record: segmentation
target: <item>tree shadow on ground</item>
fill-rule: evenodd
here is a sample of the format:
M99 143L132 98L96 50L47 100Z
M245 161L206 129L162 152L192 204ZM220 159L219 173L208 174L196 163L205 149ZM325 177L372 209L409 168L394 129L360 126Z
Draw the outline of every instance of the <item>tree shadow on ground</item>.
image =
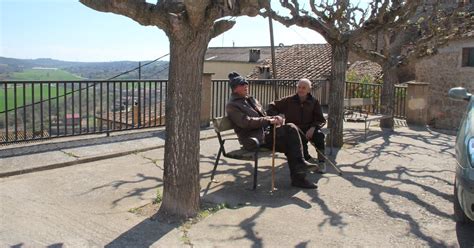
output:
M93 192L100 189L109 187L113 187L114 189L118 189L123 186L131 184L140 184L147 181L151 181L155 184L153 186L145 187L138 187L131 189L133 190L128 191L126 195L117 199L112 202L112 207L116 207L118 203L125 199L133 197L139 197L141 200L145 193L151 190L155 190L158 188L163 186L163 182L162 179L157 177L144 175L143 173L136 173L137 180L119 180L115 181L95 187L78 195L85 195Z
M259 166L259 183L255 191L251 189L253 183L251 173L253 166L253 162L231 162L231 160L222 159L220 163L221 167L218 166L216 177L226 177L226 181L217 183L209 182L206 188L202 190L202 199L209 202L218 203L226 203L230 208L257 207L257 212L251 216L244 219L233 227L238 226L246 233L242 236L234 238L237 239L245 239L253 242L252 247L263 247L262 238L257 237L255 229L257 219L268 209L280 208L284 206L293 205L297 206L303 209L312 209L312 202L316 203L327 217L322 220L319 226L321 227L327 224L338 227L342 230L346 225L340 213L334 211L320 198L317 190L311 189L300 189L291 186L288 166L286 162L279 161L275 169L275 183L278 190L271 192L271 166ZM316 183L321 179L321 175L317 174L308 175L308 180ZM312 199L309 201L301 199L297 194L303 191ZM202 178L208 178L212 172L201 173ZM300 247L304 247L304 243L296 244ZM226 227L226 225L221 225L218 227ZM209 160L213 157L207 157Z
M141 222L120 235L105 246L106 247L149 247L172 230L180 226L183 223L177 222L171 222L150 218L146 218ZM118 198L112 202L112 206L114 207L121 201L125 199L138 197L142 199L146 192L155 191L164 185L162 179L154 176L148 176L141 173L136 174L137 179L133 180L119 180L115 181L95 187L81 194L82 196L104 188L111 187L115 189L119 189L127 185L135 184L139 185L145 182L152 182L152 186L146 187L136 187L127 192L124 196Z
M270 185L268 180L263 180L256 191L250 190L253 182L253 178L250 174L253 168L253 163L233 163L224 159L220 162L226 166L225 171L219 171L218 175L232 175L233 180L227 180L219 184L208 183L208 187L214 191L207 196L205 188L201 191L204 195L202 201L218 204L224 203L233 208L238 208L248 206L259 206L259 210L252 216L242 221L239 225L246 233L243 238L253 240L255 248L263 245L261 239L257 237L253 230L255 226L255 220L268 208L277 208L286 205L293 204L305 209L311 208L311 204L295 196L300 190L292 188L288 184L282 185L282 190L278 190L272 193L262 187ZM144 220L132 228L123 233L105 246L108 247L148 247L161 239L172 230L181 226L183 222L167 222L153 217ZM117 181L112 183L99 186L91 190L95 190L105 187L120 187L126 184L143 182L145 180L151 180L158 183L157 186L161 188L161 180L153 177L146 177L142 175L140 180L128 181ZM282 172L287 170L286 166L276 166L277 182L288 180L288 173ZM201 178L209 179L212 170L201 173ZM269 178L268 172L267 168L262 169L267 171L259 173L261 178ZM213 157L207 157L201 156L202 164L206 164L206 159L213 159ZM139 194L144 191L152 189L149 187L134 193L134 195ZM133 196L131 193L119 199ZM325 210L330 213L329 207ZM233 195L232 200L228 195ZM214 187L220 187L215 191ZM314 196L317 197L316 191Z
M110 242L104 247L119 247L117 248L126 247L149 247L151 246L172 230L179 227L182 223L176 222L168 223L163 221L155 220L148 218L141 222L125 232Z
M411 161L415 160L417 156L426 156L426 153L436 153L445 155L447 157L454 157L453 150L453 137L433 132L429 132L421 135L411 132L397 132L397 135L403 136L407 141L403 141L395 142L390 139L390 135L383 133L378 138L382 138L383 142L372 145L364 144L353 149L363 154L370 154L367 158L361 159L351 164L344 164L338 165L344 168L356 169L345 173L344 178L355 187L368 189L373 201L383 210L386 215L394 219L400 219L406 221L409 226L411 234L426 242L429 247L448 246L443 240L437 240L428 233L423 231L418 220L413 216L403 210L398 210L388 204L383 196L396 197L400 197L412 204L416 204L420 208L438 218L451 220L453 218L452 214L444 212L417 194L408 190L402 189L408 186L413 186L441 200L452 202L453 198L452 194L443 192L436 188L419 179L422 179L445 183L452 186L452 182L443 177L441 173L452 173L452 170L442 169L415 169L408 167L408 162L404 165L396 165L393 169L377 170L377 163L383 159L394 157L402 158L407 161ZM426 129L421 129L417 131L430 131ZM421 144L427 144L430 148Z
M417 216L413 216L409 211L404 211L403 206L401 210L387 203L386 197L398 197L410 205L414 204L433 217L448 220L453 220L452 214L444 211L427 199L411 189L407 189L401 185L412 187L429 195L433 198L452 203L453 198L451 193L447 193L439 189L436 184L432 184L428 182L438 182L452 187L452 182L441 174L452 173L452 170L441 168L414 168L406 165L397 165L389 169L377 169L377 160L389 156L400 158L408 162L416 160L417 156L425 156L429 153L434 154L441 154L448 159L454 157L453 150L453 136L437 133L422 127L419 131L427 132L423 134L401 131L393 132L385 130L379 131L372 131L364 142L370 143L374 139L383 139L382 144L378 141L371 145L364 144L360 147L353 148L358 152L371 155L350 164L340 164L339 167L351 170L344 172L344 178L354 186L360 188L368 189L373 202L377 204L384 214L392 219L401 220L408 224L410 234L425 242L429 246L444 247L449 245L443 241L437 238L425 230ZM244 237L252 241L254 247L262 246L262 240L254 235L256 219L268 208L275 208L290 204L296 204L303 208L311 208L311 204L305 201L299 202L294 200L294 195L300 190L294 190L290 187L283 189L276 200L273 194L271 201L263 192L256 192L247 195L239 193L240 189L233 184L250 184L249 176L239 176L243 170L251 171L253 164L248 163L244 166L240 165L239 169L226 167L224 171L218 174L237 175L234 181L221 184L222 190L213 191L210 183L204 192L214 192L202 198L215 202L237 201L233 203L259 207L258 212L238 224L246 233ZM311 202L316 203L327 217L319 223L320 228L327 224L338 227L342 230L347 224L340 213L333 211L318 195L318 191L304 191L311 198ZM458 226L457 231L460 244L471 244L465 230ZM279 167L278 181L285 180L281 167ZM340 150L334 148L332 158L338 158ZM396 142L389 138L396 135L404 138ZM364 134L360 130L353 137ZM231 165L227 160L220 163ZM236 200L234 196L243 197ZM268 181L263 181L268 185Z
M426 150L427 148L419 144L424 142L434 147L429 151L452 157L452 138L436 133L431 133L426 137L412 133L398 132L394 135L401 135L406 138L407 142L395 142L390 139L391 134L381 133L373 139L382 137L384 141L372 145L368 144L354 148L358 152L372 155L349 164L345 163L337 166L350 171L344 171L343 178L355 187L369 190L369 194L373 202L378 205L385 215L397 220L403 220L409 227L409 233L426 242L427 246L448 246L445 242L437 239L425 231L416 217L387 203L385 196L398 197L418 207L431 215L441 219L452 219L452 215L444 211L417 194L398 186L405 185L420 189L433 197L442 201L452 202L452 195L444 192L433 186L416 179L423 179L441 182L445 184L452 184L446 177L434 175L449 172L451 170L435 169L411 168L407 166L398 165L389 169L378 169L376 159L385 156L393 156L412 161L413 157L422 154L412 149ZM289 205L295 205L303 209L309 209L313 207L312 203L318 206L326 217L319 223L319 228L328 225L336 227L342 231L348 224L344 219L342 213L333 210L320 196L317 190L303 190L310 197L309 201L302 199L296 195L302 190L290 187L288 169L286 163L279 163L276 169L276 180L279 190L270 193L270 166L261 166L259 173L259 183L257 191L251 191L253 163L222 158L219 164L216 175L217 179L224 178L223 182L217 184L211 182L201 191L203 200L217 204L227 203L231 207L240 208L248 206L258 207L256 212L236 225L246 233L237 239L246 239L253 242L252 247L263 247L263 239L257 236L255 228L257 221L266 210ZM146 219L119 236L107 245L107 247L117 247L132 246L147 247L159 240L172 230L180 226L180 223L169 223ZM472 247L472 229L461 226L455 226L460 246L465 247ZM201 166L206 166L205 171L200 173L201 180L209 180L211 174L215 156L201 155ZM332 160L340 156L340 150L334 148ZM318 175L311 175L312 180L316 182L322 177ZM299 247L306 247L309 241L295 244ZM136 182L117 182L114 187L119 187L125 183L134 183ZM143 180L156 180L158 187L162 183L156 178L148 178ZM333 168L329 167L329 173L334 172ZM327 176L327 180L331 180L331 176ZM398 150L388 149L394 147ZM370 144L371 139L366 140ZM413 145L413 141L419 142Z

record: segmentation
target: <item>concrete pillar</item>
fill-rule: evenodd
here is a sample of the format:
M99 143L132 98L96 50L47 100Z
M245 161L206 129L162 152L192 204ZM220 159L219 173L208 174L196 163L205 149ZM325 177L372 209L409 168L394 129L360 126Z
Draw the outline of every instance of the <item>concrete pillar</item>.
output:
M200 122L200 126L203 127L208 127L210 126L211 116L211 112L212 98L211 94L212 86L212 75L215 73L203 73L202 81L201 94L201 101Z
M408 82L407 93L407 123L410 124L423 125L427 125L429 120L428 116L429 100L430 95L429 92L429 83L419 82L413 82Z

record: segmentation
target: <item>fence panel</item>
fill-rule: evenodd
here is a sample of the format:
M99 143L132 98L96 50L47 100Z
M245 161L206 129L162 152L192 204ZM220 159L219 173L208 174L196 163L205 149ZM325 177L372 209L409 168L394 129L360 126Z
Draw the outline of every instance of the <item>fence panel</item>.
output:
M16 81L2 82L2 88L0 88L0 144L8 144L13 142L39 140L48 138L72 136L97 133L109 133L115 131L160 126L164 125L164 111L166 96L166 80L118 80L116 81Z
M277 90L279 98L295 94L298 80L294 79L285 80L271 79L265 80L248 80L249 84L249 94L260 101L260 102L265 110L269 103L275 100L275 95L274 84L277 84ZM231 95L231 90L228 85L228 80L212 80L212 91L211 95L212 97L211 118L225 116L225 106ZM326 80L312 80L313 84L311 94L322 102L327 100L326 94L327 86Z
M374 106L366 106L364 110L376 114L380 113L381 96L382 90L382 85L378 84L373 84L350 82L346 82L345 98L374 98ZM406 118L406 96L407 86L395 86L394 109L394 117L401 118Z
M0 145L24 141L99 133L107 133L115 131L162 126L165 124L165 107L167 84L167 80L117 80L113 81L19 81L1 82L0 95ZM298 80L249 80L249 93L259 100L265 109L275 98L274 86L276 83L279 98L295 94ZM345 98L372 97L375 101L375 106L366 110L373 113L380 113L381 85L346 82ZM213 80L211 90L211 118L225 116L225 106L231 95L231 91L228 85L228 80ZM394 115L398 118L406 118L406 86L395 86L395 104ZM312 93L323 105L328 105L329 85L325 80L312 80L313 84Z
M407 86L395 86L395 102L394 113L394 117L401 118L406 118L406 112L407 92Z

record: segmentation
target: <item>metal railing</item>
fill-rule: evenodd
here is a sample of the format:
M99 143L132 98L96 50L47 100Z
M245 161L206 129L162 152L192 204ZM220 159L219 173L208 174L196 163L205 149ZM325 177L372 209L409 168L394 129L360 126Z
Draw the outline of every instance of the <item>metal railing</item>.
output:
M407 93L407 86L406 86L399 85L395 86L395 100L394 113L394 117L399 118L406 118L406 113Z
M39 140L51 138L103 133L161 126L165 125L165 108L167 80L116 80L112 81L18 81L0 82L0 113L0 144ZM295 94L297 80L249 80L249 88L250 94L260 101L265 109L275 98L274 86L276 83L279 97ZM211 90L211 109L210 118L225 116L225 107L231 93L227 80L213 80ZM373 97L376 103L374 108L366 110L377 114L380 106L380 99L381 85L352 83L348 82L346 86L346 98L355 97ZM323 105L328 105L328 92L329 84L324 80L312 80L313 84L312 93ZM397 86L395 90L396 99L395 116L401 118L405 118L406 87Z
M3 86L0 90L0 144L5 144L22 141L29 141L49 138L113 132L114 131L153 127L164 125L164 105L166 97L166 80L116 80L112 81L18 81L1 82Z
M346 82L345 94L345 98L370 98L374 99L375 104L372 106L364 106L364 110L370 113L374 113L376 114L380 113L381 96L382 88L381 84L360 83L354 82ZM401 118L406 118L406 106L407 86L395 86L395 96L394 113L394 117Z
M279 97L289 96L290 95L295 94L296 85L299 80L293 79L286 80L270 79L264 80L248 80L249 84L249 94L260 101L260 102L265 110L269 103L275 100L274 84L277 84L278 94ZM228 80L212 80L212 90L211 94L212 98L211 114L211 118L220 117L225 115L225 106L231 95L231 90L228 84ZM312 80L312 89L311 93L324 104L327 100L326 95L322 92L326 92L327 82L326 80Z

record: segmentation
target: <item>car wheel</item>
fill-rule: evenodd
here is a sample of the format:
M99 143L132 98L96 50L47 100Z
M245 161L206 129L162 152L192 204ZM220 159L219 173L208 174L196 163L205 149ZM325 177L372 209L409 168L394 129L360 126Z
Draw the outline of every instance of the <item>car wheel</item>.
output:
M455 221L458 223L473 223L465 214L460 205L458 197L456 183L454 185L454 201L453 205L454 209L454 213Z

